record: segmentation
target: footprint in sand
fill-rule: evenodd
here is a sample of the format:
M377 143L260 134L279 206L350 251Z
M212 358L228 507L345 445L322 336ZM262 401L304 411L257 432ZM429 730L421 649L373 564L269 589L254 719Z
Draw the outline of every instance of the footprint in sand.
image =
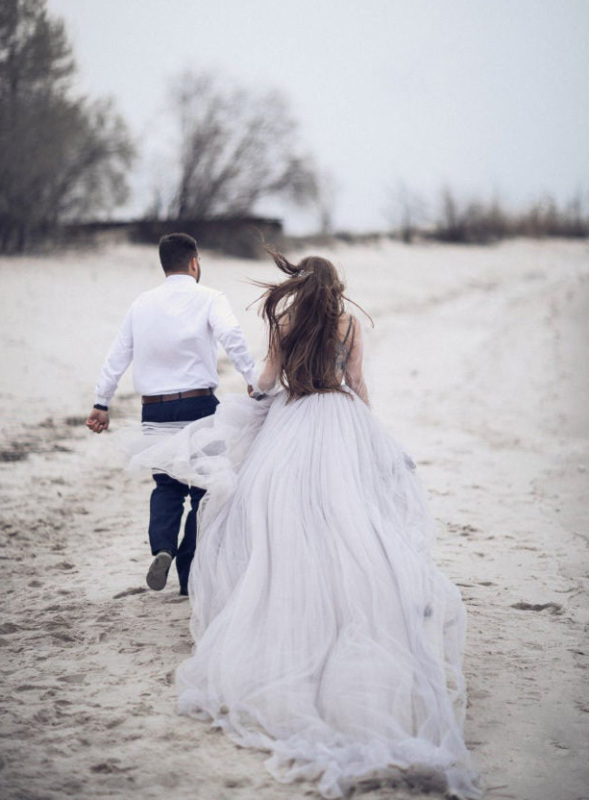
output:
M231 789L243 788L251 785L252 781L248 778L235 778L233 779L229 778L224 781L224 787Z
M538 612L548 609L552 615L559 615L565 612L561 604L550 602L542 604L533 604L523 601L511 605L511 607L520 610L529 610Z
M136 587L134 588L130 588L126 590L120 592L113 596L113 599L119 599L128 596L142 594L148 591L143 587Z
M84 673L74 673L67 675L63 675L58 678L59 681L64 682L70 684L74 684L78 685L84 683L86 680L87 675Z
M135 768L131 767L119 767L119 759L113 759L97 764L91 767L91 772L102 774L109 774L127 772Z
M21 629L19 626L13 623L8 622L6 623L0 624L0 635L12 634L17 632Z

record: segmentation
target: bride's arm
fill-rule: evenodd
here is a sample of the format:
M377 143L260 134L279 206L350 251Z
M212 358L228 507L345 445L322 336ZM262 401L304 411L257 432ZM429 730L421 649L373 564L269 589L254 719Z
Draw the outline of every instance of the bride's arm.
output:
M273 342L270 348L264 368L258 379L258 386L261 392L268 392L273 388L279 375L281 366L280 356L277 348Z
M357 319L353 317L352 334L352 346L348 357L345 376L345 383L369 406L369 402L367 388L364 380L362 368L363 356L363 348L361 327Z
M261 392L268 392L273 389L279 377L282 367L282 362L280 348L278 345L277 337L281 337L288 333L290 329L290 314L287 312L280 320L278 324L278 330L274 333L266 360L265 366L258 380L258 387Z

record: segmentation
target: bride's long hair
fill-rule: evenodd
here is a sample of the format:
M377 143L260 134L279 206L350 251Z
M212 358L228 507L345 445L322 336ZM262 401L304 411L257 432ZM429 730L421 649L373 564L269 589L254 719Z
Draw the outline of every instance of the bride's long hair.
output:
M263 302L260 312L268 325L269 351L274 351L280 360L281 366L279 378L290 400L314 393L342 391L341 380L336 373L336 361L339 338L339 324L347 299L344 294L345 287L332 263L327 259L315 256L304 257L296 266L290 262L280 253L266 244L266 249L278 268L289 277L280 283L256 283L267 290L260 298ZM350 339L348 347L353 346Z

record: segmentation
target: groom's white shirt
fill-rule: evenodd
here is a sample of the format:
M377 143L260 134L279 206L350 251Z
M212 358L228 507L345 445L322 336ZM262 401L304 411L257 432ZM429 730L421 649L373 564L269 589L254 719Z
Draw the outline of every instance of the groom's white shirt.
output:
M200 285L190 275L171 275L159 286L140 295L128 311L103 365L96 388L95 403L107 405L114 394L120 378L133 360L133 380L136 391L142 395L156 395L208 388L214 389L218 384L217 359L218 344L221 344L235 367L249 384L253 383L255 363L249 352L243 333L225 295L220 292Z

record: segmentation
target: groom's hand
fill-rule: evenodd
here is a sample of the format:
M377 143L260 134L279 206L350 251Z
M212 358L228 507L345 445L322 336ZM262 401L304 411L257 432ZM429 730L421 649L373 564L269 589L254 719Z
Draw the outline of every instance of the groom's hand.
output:
M109 428L109 416L108 411L104 411L99 409L92 409L92 410L86 421L86 426L92 431L98 434Z

